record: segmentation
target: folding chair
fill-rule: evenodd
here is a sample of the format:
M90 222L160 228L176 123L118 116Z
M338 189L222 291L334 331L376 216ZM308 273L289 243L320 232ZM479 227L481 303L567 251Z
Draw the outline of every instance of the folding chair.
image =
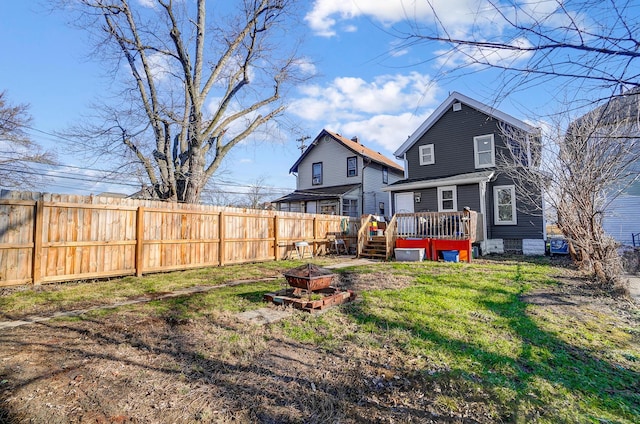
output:
M302 242L295 242L295 247L297 255L299 259L303 259L306 251L309 255L312 259L313 257L313 253L311 248L308 242L304 241L300 241Z

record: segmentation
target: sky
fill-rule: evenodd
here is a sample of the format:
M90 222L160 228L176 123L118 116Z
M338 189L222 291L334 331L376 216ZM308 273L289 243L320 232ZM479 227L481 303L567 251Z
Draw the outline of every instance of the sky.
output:
M291 29L292 37L303 37L302 51L316 77L296 87L288 93L290 106L287 113L303 135L313 138L324 128L351 138L356 135L363 144L389 157L452 91L457 91L533 124L544 111L553 107L549 100L559 87L549 85L498 96L503 83L497 71L470 72L453 78L437 79L437 75L459 59L442 56L443 45L405 45L398 37L399 30L407 29L409 14L417 22L428 23L432 17L430 9L420 0L310 0L301 1L303 24ZM41 145L56 152L59 165L49 169L47 182L34 190L61 193L96 194L103 192L134 193L138 186L101 173L108 164L89 162L71 149L65 140L54 134L89 118L92 103L113 93L113 88L100 63L90 56L92 44L86 32L68 24L69 16L48 10L48 3L35 0L5 1L0 16L0 90L5 90L12 103L28 103L33 120L28 130L32 138ZM275 141L249 140L233 150L226 159L223 172L214 176L224 190L239 194L258 181L270 187L275 198L295 189L295 177L288 172L300 154L295 134ZM491 14L482 15L479 0L450 0L434 2L444 6L438 18L460 35L483 24L493 31ZM532 13L543 13L552 2L542 0L526 2ZM496 61L516 61L527 58L500 57ZM144 5L152 0L129 0ZM211 8L219 2L211 1Z

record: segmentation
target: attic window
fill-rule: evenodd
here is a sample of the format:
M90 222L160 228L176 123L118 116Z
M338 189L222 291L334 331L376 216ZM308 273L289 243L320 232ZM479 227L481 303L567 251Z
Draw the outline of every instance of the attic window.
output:
M453 103L453 110L454 112L459 111L462 109L462 104L460 102L457 102Z

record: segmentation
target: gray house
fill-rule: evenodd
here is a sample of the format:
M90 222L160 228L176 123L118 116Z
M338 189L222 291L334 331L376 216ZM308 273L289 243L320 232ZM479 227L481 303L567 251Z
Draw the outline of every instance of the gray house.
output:
M405 160L405 178L382 190L388 191L393 213L406 212L410 213L432 211L437 212L462 211L466 206L480 213L483 239L480 246L482 253L520 252L526 254L545 254L545 225L541 203L535 207L527 206L513 181L496 166L499 151L508 148L504 128L509 128L511 133L516 132L533 141L539 140L539 130L509 115L454 91L394 153L397 158ZM522 166L533 166L530 152L522 152Z
M295 163L289 171L297 177L296 191L273 201L278 210L351 216L357 217L363 214L390 215L389 196L381 190L404 177L404 170L399 164L379 153L361 144L357 137L349 139L330 131L323 129Z

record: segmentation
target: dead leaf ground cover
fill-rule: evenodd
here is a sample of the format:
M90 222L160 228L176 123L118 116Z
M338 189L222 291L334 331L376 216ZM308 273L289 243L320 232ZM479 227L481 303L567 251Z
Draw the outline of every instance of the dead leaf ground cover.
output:
M473 264L415 263L385 263L339 270L342 285L358 292L358 302L313 315L294 311L286 319L264 327L237 320L236 312L263 307L262 294L284 285L283 279L226 287L189 296L160 300L0 331L0 422L62 423L73 422L125 423L226 422L292 423L427 422L640 422L640 312L635 304L594 295L572 271L547 264L513 261L479 261ZM28 301L30 290L5 291L0 298L3 308L15 316L110 301L105 298L78 295L76 284L41 289L62 300ZM143 277L139 284L153 292L244 278L241 266L233 270L216 269ZM247 266L247 278L271 276L299 262ZM140 295L131 288L118 290L114 279L114 298Z

